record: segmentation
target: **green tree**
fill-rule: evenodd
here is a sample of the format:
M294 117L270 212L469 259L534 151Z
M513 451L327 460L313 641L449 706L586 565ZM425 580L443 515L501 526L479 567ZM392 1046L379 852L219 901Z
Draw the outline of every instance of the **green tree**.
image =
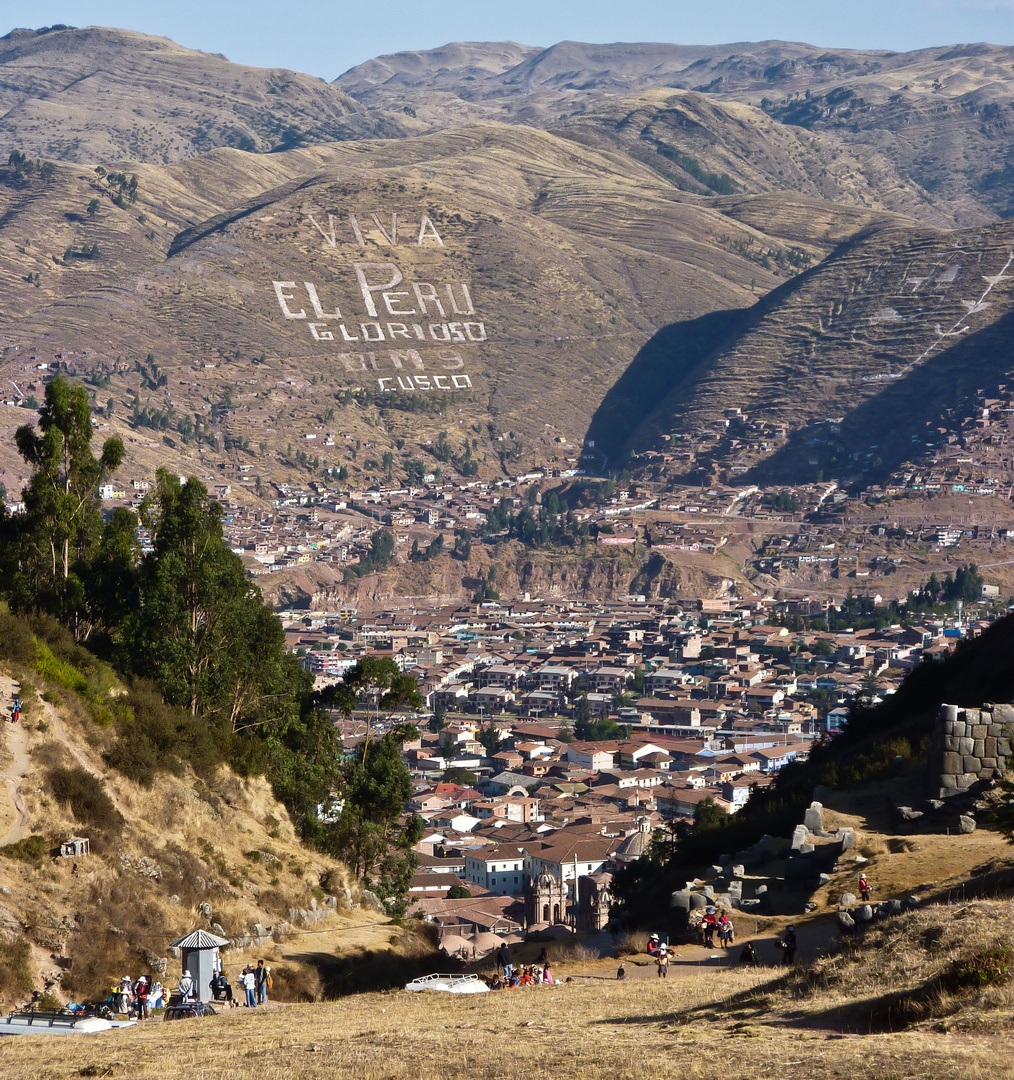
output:
M193 477L182 484L177 476L160 468L153 492L142 502L141 519L151 535L153 550L142 561L139 578L139 604L124 626L122 664L136 673L156 680L169 702L222 722L225 733L257 727L277 719L280 711L291 707L309 679L284 647L284 635L279 620L264 604L254 585L247 578L240 559L224 544L220 505L210 500L206 488Z
M483 747L490 756L498 752L501 739L501 733L491 722L481 727L478 733L478 740Z
M371 560L373 568L377 570L384 570L392 558L396 545L394 536L388 529L380 529L371 536Z
M137 516L127 508L117 507L112 512L105 526L86 580L86 591L93 620L111 633L115 633L129 614L136 610L138 597L138 564L140 557L140 546L137 536Z
M456 784L464 787L474 787L478 781L476 774L469 770L459 766L453 766L443 771L441 778L441 782Z
M357 697L363 699L373 721L379 712L391 713L404 708L419 709L424 703L415 677L400 670L394 660L388 657L365 656L346 672L343 681L343 686Z
M342 741L332 718L328 694L321 692L304 699L304 705L297 715L289 715L268 734L272 765L272 783L275 793L285 804L301 835L316 846L328 850L330 843L328 819L332 816L342 785Z
M93 217L98 213L101 204L99 198L92 198L87 207L87 213L89 217Z
M387 851L389 844L397 840L397 822L412 791L411 777L402 759L400 733L389 733L368 743L364 740L358 746L353 757L344 767L341 792L343 808L338 820L331 830L330 847L336 856L346 862L357 876L365 876L378 864Z
M639 696L643 696L645 692L645 679L643 667L637 665L633 675L628 681L628 688L635 694Z
M123 441L114 436L104 442L99 460L93 456L90 445L93 434L90 405L84 385L72 385L61 375L47 385L37 429L27 424L16 431L15 442L20 455L35 471L24 492L25 514L17 527L17 579L12 595L17 606L40 607L69 619L77 636L86 636L88 628L81 623L84 589L79 571L92 555L103 527L96 491L103 479L118 468L124 457Z
M694 829L696 833L717 829L725 825L728 816L725 810L715 802L710 796L697 805L693 814Z
M470 558L472 545L472 535L469 529L463 528L455 529L455 541L453 551L453 555L463 561L467 562Z

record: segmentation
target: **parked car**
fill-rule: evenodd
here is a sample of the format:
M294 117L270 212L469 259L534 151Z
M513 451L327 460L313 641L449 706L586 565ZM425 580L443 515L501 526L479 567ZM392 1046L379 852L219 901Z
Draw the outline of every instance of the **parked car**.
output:
M217 1015L216 1011L208 1002L186 1002L168 1005L163 1014L164 1021L194 1018L201 1018Z

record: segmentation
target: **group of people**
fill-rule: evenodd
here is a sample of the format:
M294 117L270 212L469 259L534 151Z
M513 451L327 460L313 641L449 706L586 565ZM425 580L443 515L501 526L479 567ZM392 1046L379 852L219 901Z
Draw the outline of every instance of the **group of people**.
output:
M10 707L11 722L16 724L20 721L22 710L22 704L19 696L16 695L14 698Z
M706 909L699 926L699 930L703 944L708 948L714 948L716 934L722 948L731 948L735 940L735 930L727 912L716 913L715 908L710 906Z
M160 982L153 982L143 973L136 981L126 976L112 986L107 1004L114 1013L122 1013L142 1020L149 1017L151 1009L161 1008L166 1004L164 988Z
M776 946L781 952L781 962L787 965L793 964L795 960L798 946L796 933L793 925L789 925L780 939L776 942ZM760 960L756 948L752 942L747 942L740 955L739 963L755 967L760 966Z
M268 999L268 992L273 985L270 967L264 961L259 959L256 966L246 965L239 976L239 982L245 993L245 1007L253 1007L266 1003ZM231 1007L239 1007L239 1002L235 1000L233 989L223 969L220 967L212 976L209 986L213 997L217 1001L224 1001ZM180 1003L196 999L194 981L188 969L184 970L177 988Z
M270 966L266 966L264 960L258 960L256 967L246 965L240 975L240 984L245 992L245 1007L254 1007L265 1004L268 999L268 992L273 986Z
M489 984L491 990L512 989L521 986L544 985L552 985L556 982L551 971L551 966L547 951L543 949L535 963L530 965L515 966L512 950L505 942L497 951L496 956L497 969Z

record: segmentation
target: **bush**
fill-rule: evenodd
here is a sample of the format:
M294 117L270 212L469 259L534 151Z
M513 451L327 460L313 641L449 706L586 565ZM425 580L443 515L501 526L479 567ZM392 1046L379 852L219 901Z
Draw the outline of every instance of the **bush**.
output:
M274 1000L284 1002L319 1002L323 996L323 987L321 977L315 969L304 967L292 968L278 967L271 970L272 987L268 995Z
M625 934L620 940L616 950L617 956L634 956L646 953L647 949L648 935L649 934L639 932Z
M31 631L22 618L3 612L0 616L0 657L11 662L28 665L32 660L35 652L35 642Z
M148 682L138 679L121 703L117 740L109 756L109 764L128 778L146 787L151 787L158 772L182 773L184 761L189 763L199 775L209 777L227 754L232 741L231 737L225 738L204 720L165 702L156 687Z
M52 682L65 689L81 693L88 690L88 682L77 670L67 663L55 656L45 644L37 643L33 667L46 680Z
M993 984L1000 985L1009 982L1014 974L1014 949L1007 943L990 948L981 949L942 980L949 991L965 989L969 990Z
M28 862L38 866L48 854L50 846L46 837L39 834L33 834L13 843L0 847L0 856L10 859Z
M8 1001L29 995L33 988L33 982L30 965L30 946L25 938L3 935L0 939L0 990Z
M68 806L78 822L100 829L114 829L119 827L123 820L105 791L102 781L81 767L53 769L47 778L54 798L59 802Z

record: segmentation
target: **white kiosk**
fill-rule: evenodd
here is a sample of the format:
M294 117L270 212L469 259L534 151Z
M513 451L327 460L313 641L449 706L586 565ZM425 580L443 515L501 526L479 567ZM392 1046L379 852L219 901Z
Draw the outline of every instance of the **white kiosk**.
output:
M213 1001L211 980L220 968L219 949L230 944L227 940L203 930L197 930L170 943L170 947L178 947L181 951L181 969L189 972L193 980L192 999L202 1001Z

